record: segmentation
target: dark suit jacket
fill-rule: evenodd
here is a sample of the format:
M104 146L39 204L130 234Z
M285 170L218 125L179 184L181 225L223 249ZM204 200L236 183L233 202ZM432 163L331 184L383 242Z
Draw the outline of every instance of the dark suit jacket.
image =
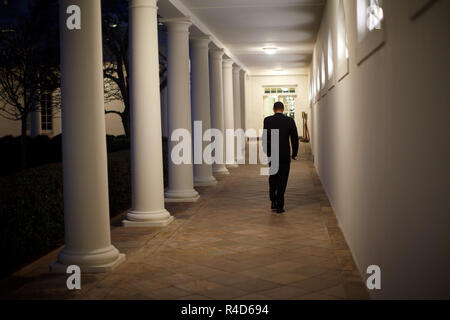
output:
M267 156L271 157L271 129L279 129L279 159L280 163L290 163L292 157L297 157L299 148L299 140L297 128L294 119L286 116L280 113L276 113L275 115L265 118L264 123L264 127L267 131L267 150L264 150ZM291 149L290 144L292 144L292 155L291 153Z

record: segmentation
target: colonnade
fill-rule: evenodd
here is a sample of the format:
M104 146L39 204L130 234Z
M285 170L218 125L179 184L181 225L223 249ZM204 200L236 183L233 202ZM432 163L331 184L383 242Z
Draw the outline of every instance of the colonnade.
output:
M200 197L194 186L214 186L217 182L213 175L230 174L228 169L237 166L235 157L225 159L227 166L219 163L209 164L196 162L177 164L171 161L171 154L178 142L170 137L175 130L182 129L192 134L195 121L202 121L202 128L194 133L203 135L206 130L213 128L225 134L224 129L243 128L241 87L242 75L241 68L228 58L223 58L224 50L212 48L210 36L189 37L190 18L173 18L161 20L168 28L167 128L169 139L169 187L164 193L161 121L162 117L159 78L157 0L129 0L129 39L131 120L130 125L132 200L131 209L123 222L124 227L160 227L168 225L174 219L165 208L165 202L195 202ZM100 0L60 0L61 71L64 189L65 245L52 267L55 271L69 265L79 265L84 272L103 272L112 269L126 258L111 243L109 218L107 162L103 89L101 18ZM75 5L81 10L80 28L69 28L68 21ZM203 156L192 152L191 156L193 160ZM226 157L226 149L215 151Z

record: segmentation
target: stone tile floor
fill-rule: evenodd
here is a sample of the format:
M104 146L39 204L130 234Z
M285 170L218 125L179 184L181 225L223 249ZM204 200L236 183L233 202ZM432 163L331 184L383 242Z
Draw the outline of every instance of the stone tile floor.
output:
M82 290L69 292L66 287L67 274L49 274L48 265L54 261L59 250L54 251L1 282L0 296L4 299L212 299L266 300L275 299L313 300L346 299L368 299L369 297L321 184L311 160L309 145L301 144L302 160L293 163L286 198L287 214L279 216L271 213L267 189L267 177L259 176L259 166L244 166L231 170L231 176L219 177L219 184L215 187L198 189L202 197L196 204L171 204L166 207L177 219L166 228L124 228L120 226L121 216L114 220L112 228L112 242L119 250L127 255L127 261L108 274L82 274Z

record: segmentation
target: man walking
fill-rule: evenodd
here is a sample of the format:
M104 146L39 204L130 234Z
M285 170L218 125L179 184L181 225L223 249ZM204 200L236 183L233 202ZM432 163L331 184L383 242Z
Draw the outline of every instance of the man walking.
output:
M284 105L281 101L274 104L274 115L264 119L264 128L267 133L267 148L266 153L268 157L271 157L272 144L271 137L271 130L278 130L279 142L278 140L279 146L278 150L279 154L279 168L277 173L270 176L269 180L270 190L270 199L272 203L272 210L280 214L284 213L284 196L286 189L290 170L291 158L296 161L299 148L299 140L297 128L294 119L291 118L284 115ZM291 143L292 145L292 154L291 151Z

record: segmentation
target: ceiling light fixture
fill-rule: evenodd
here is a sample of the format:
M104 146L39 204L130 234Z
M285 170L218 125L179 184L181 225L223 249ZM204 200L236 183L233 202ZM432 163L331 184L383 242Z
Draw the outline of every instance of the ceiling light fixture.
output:
M264 50L264 52L269 55L272 55L276 53L278 49L279 48L273 47L266 47L262 49Z

